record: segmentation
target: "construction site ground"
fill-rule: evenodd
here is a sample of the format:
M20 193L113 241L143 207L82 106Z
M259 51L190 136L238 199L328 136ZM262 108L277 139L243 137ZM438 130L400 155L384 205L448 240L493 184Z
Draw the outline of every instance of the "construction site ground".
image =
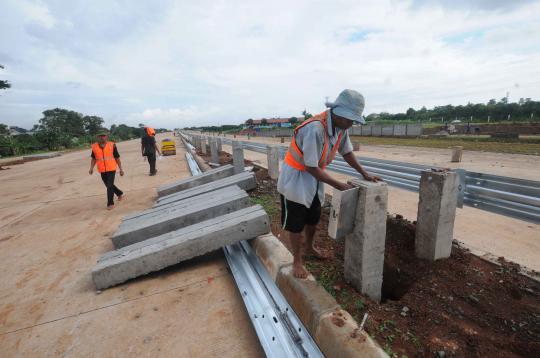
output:
M89 176L90 149L68 153L59 157L10 166L0 172L0 273L0 352L2 357L69 356L95 356L104 357L131 356L146 357L167 356L198 357L209 356L232 357L257 357L263 354L233 279L220 252L180 264L168 269L97 293L91 280L91 270L100 256L113 248L109 238L119 225L123 216L151 207L156 197L156 187L190 175L182 146L177 146L177 154L157 161L158 176L148 176L148 165L140 155L140 140L117 143L125 173L124 177L117 176L116 184L126 195L113 211L106 211L105 188L98 173ZM166 137L160 134L158 141Z
M344 275L344 240L333 240L328 237L329 206L325 206L315 234L315 244L326 259L322 259L311 256L306 258L305 266L317 280L358 323L366 312L369 317L365 329L383 348L392 357L537 357L540 353L540 303L538 299L540 283L520 274L519 266L501 259L495 264L479 258L458 245L453 245L451 258L430 262L416 258L414 251L415 225L399 217L388 217L381 303L374 302L346 282ZM258 187L249 194L253 200L264 206L271 219L272 232L291 250L291 244L280 226L279 194L276 189L276 181L270 178L266 169L256 169ZM232 163L232 157L222 152L220 156L220 164Z
M465 206L457 210L454 231L454 238L471 248L479 251L489 253L497 257L503 257L535 271L540 271L540 225L504 216ZM468 151L464 151L462 163L450 163L451 149L386 146L374 146L360 145L360 151L355 152L356 156L361 156L420 164L438 167L460 168L473 171L533 180L540 178L540 156ZM419 194L389 186L388 211L393 214L398 214L411 221L416 221ZM245 158L266 167L266 155L244 149ZM262 143L288 145L288 139L282 144L279 138L251 137L249 141ZM331 172L331 175L344 181L351 179L347 175ZM231 152L231 146L223 145L223 151ZM248 141L246 136L237 136L236 140ZM326 192L331 194L332 188L326 187ZM230 134L227 138L234 139Z

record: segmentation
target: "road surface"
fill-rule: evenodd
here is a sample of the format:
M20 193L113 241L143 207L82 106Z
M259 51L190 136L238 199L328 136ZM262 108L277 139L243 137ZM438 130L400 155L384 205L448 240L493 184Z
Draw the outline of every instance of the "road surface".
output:
M97 293L92 283L91 270L102 253L112 249L110 238L124 216L151 207L155 199L157 186L189 175L183 149L179 146L176 156L169 156L158 162L158 175L153 177L148 176L148 164L141 159L139 140L117 143L126 175L118 178L117 184L125 193L126 198L111 211L106 211L105 189L98 174L89 175L90 150L68 153L60 157L10 166L10 170L0 171L0 273L0 356L5 357L64 357L98 356L103 357L133 356L142 357L257 357L263 354L225 260L220 253L183 263L158 273Z

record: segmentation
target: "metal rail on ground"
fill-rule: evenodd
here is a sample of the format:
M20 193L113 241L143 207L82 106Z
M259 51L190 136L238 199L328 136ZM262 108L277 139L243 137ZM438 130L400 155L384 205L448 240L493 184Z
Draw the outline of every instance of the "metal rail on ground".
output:
M460 182L458 196L458 206L462 207L464 205L506 216L540 224L540 181L536 181L469 171L462 169L456 169ZM416 164L365 157L356 157L366 170L383 178L389 185L415 192L419 191L420 176L423 170L429 170L435 167ZM337 156L335 160L329 165L327 169L352 176L361 177L358 173L346 163L342 156ZM241 141L245 149L261 153L266 153L267 145L262 143ZM287 147L280 146L280 158L284 158ZM226 138L222 138L225 144L230 144L233 140Z
M288 303L246 240L235 244L226 246L223 250L228 263L262 347L267 357L324 357L318 347ZM201 173L200 169L190 152L192 147L187 143L189 149L186 153L191 174L196 175ZM183 141L188 139L182 135Z

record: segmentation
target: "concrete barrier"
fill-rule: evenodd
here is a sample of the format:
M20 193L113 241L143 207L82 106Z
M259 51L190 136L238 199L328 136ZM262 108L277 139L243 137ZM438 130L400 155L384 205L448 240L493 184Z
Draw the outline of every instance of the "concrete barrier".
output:
M162 206L159 210L154 210L143 215L123 222L122 223L111 239L115 248L123 247L172 231L206 220L238 210L249 206L251 202L248 195L244 191L236 192L224 190L217 193L208 193L208 195L200 195L183 201Z
M342 191L335 189L333 190L328 227L328 235L334 239L340 239L351 233L352 233L354 226L356 209L358 200L358 188L353 188L348 190Z
M463 146L454 146L453 148L452 146L451 162L461 162L462 158L463 148Z
M97 289L103 289L164 268L237 242L241 240L249 239L269 232L270 228L268 216L261 206L256 205L171 232L104 254L92 271L93 281Z
M188 198L208 192L235 185L239 186L242 190L253 190L256 186L256 181L254 173L250 172L243 172L211 182L179 192L158 198L157 202L153 205L156 207L174 202L175 201L183 200Z
M244 162L244 152L242 143L238 141L232 141L232 151L233 159L234 173L236 174L241 173L243 172L245 167Z
M345 237L344 270L345 279L349 282L359 291L367 295L375 301L380 301L382 285L384 260L386 229L387 203L388 192L386 183L375 183L354 179L350 182L358 188L359 192L356 210L353 232Z
M267 160L268 172L269 176L273 179L277 179L279 176L279 146L272 145L268 145L267 148Z
M211 162L215 164L219 164L219 157L217 139L216 139L213 138L210 143L211 161Z
M456 172L444 171L440 172L430 171L423 171L421 175L418 210L415 241L415 251L417 257L433 261L442 258L446 258L450 256L451 252L454 225L457 203L457 196L459 180Z
M234 174L234 167L230 165L224 165L224 166L214 169L207 171L202 174L184 179L180 180L170 184L166 184L161 186L157 188L158 197L162 197L168 195L191 188L214 181L230 176Z

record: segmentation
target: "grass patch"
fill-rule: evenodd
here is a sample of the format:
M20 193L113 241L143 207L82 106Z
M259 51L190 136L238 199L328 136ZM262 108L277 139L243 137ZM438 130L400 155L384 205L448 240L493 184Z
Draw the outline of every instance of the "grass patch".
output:
M373 137L352 136L352 140L369 145L385 145L408 146L446 149L455 146L463 146L465 150L482 151L515 154L540 155L540 139L536 138L522 138L518 140L505 140L482 137L478 137L466 138L462 137L452 138L423 138Z
M272 217L278 214L280 209L279 207L272 196L268 194L264 194L254 197L250 197L250 199L253 204L260 204L270 217Z

